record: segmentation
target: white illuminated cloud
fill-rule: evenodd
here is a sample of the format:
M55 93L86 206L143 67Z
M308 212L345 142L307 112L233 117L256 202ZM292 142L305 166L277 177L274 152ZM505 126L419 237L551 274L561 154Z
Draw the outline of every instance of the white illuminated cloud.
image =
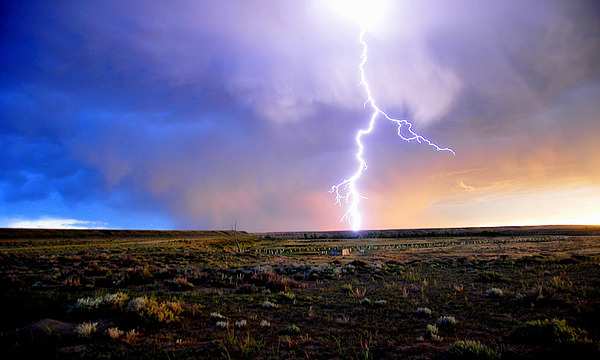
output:
M40 229L96 229L101 228L97 222L77 220L75 219L40 218L35 220L29 220L15 219L3 221L2 227L9 228L17 228Z
M347 19L358 24L362 29L366 30L371 28L379 22L384 14L388 6L388 0L330 0L330 6L335 12Z

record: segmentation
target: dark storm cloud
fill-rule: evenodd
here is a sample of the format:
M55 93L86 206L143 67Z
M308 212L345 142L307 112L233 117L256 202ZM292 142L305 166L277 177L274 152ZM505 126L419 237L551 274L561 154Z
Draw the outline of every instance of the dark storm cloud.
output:
M3 201L22 204L40 202L46 210L58 196L64 209L73 204L88 204L113 211L147 212L157 217L173 218L173 227L227 228L235 220L249 230L282 230L339 227L328 187L348 176L355 166L353 134L369 114L361 108L364 100L357 67L361 50L356 27L333 14L322 1L279 2L214 1L165 3L148 1L41 2L5 2L2 7L0 74L0 194ZM376 98L391 114L415 120L417 130L442 145L454 147L459 155L450 159L420 145L399 141L391 124L380 123L372 136L366 139L370 167L363 185L369 196L371 213L386 212L415 185L423 208L465 195L476 197L479 190L520 176L523 186L534 186L530 171L517 163L538 164L546 174L570 162L568 176L588 184L599 175L588 169L595 160L583 163L576 156L589 150L600 134L589 131L597 118L593 104L600 94L598 6L593 2L499 2L444 1L440 2L394 2L380 26L367 36L370 51L367 69ZM384 222L372 221L371 227L411 226L382 215ZM433 172L458 174L435 179L435 184L426 185L420 180ZM83 219L110 224L115 218ZM569 147L569 151L551 151L556 146ZM486 172L467 172L479 168L493 169ZM564 176L552 175L557 183Z

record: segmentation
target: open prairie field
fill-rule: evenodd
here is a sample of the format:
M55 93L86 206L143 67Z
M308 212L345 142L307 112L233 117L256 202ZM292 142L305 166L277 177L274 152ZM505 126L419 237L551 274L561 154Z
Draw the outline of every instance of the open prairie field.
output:
M565 359L600 359L600 227L535 227L525 228L449 229L364 232L360 234L337 232L279 233L252 234L228 231L102 231L0 230L0 350L5 358L40 358L246 359ZM330 255L337 250L346 249L347 255Z

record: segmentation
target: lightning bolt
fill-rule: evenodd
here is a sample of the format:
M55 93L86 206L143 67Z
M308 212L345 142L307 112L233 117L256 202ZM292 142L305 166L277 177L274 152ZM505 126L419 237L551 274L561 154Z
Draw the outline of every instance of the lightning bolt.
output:
M364 172L367 168L367 164L363 157L364 147L362 140L363 136L371 133L374 127L376 120L380 115L384 117L389 121L396 123L398 136L403 140L407 142L415 141L419 143L424 143L434 148L438 151L446 151L455 155L455 152L449 148L442 148L428 139L418 134L412 130L412 123L406 120L401 120L390 117L387 113L377 106L366 78L364 67L367 61L368 46L364 39L366 30L362 26L358 40L362 45L363 49L359 66L361 81L357 86L362 86L365 90L367 98L363 106L365 109L369 104L373 111L367 127L358 131L355 137L355 141L358 149L355 156L358 163L357 171L354 174L337 185L332 186L329 192L335 194L336 198L335 203L341 206L343 200L347 204L349 204L347 210L340 221L348 221L352 226L353 231L358 231L361 227L361 216L358 207L361 199L367 199L358 192L356 184Z

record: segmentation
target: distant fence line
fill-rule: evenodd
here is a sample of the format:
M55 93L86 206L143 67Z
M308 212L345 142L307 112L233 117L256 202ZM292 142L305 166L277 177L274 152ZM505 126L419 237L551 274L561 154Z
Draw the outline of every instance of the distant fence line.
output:
M327 254L332 250L344 248L352 252L357 251L363 253L369 250L387 250L407 248L415 248L444 247L454 245L489 244L521 243L526 242L546 242L569 238L567 237L545 237L543 238L517 238L500 240L498 239L459 240L435 242L398 244L392 245L374 245L342 246L303 247L278 248L264 249L255 249L255 253L264 253L272 255L299 252L315 252L323 254Z

